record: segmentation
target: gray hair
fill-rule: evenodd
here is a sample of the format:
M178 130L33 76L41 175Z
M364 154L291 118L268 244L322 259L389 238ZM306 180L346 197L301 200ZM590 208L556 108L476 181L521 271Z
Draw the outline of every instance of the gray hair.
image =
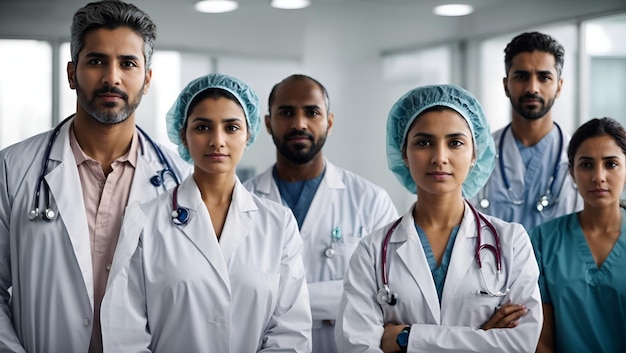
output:
M74 15L71 27L71 39L70 46L72 63L73 62L75 66L78 62L79 53L85 47L84 35L90 31L102 28L111 29L115 29L121 27L127 27L134 31L142 37L144 42L144 48L143 52L145 59L146 71L150 68L154 45L156 38L156 26L147 13L141 10L134 5L117 0L103 0L96 2L92 2L79 9Z

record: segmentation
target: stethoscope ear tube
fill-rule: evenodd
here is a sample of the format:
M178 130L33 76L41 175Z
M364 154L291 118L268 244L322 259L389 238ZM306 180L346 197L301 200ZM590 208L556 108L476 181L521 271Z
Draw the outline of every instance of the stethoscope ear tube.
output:
M178 204L177 196L179 185L177 185L172 192L172 209L171 214L172 222L177 225L184 225L188 223L189 219L189 210L184 207L180 207Z
M76 115L74 114L68 117L58 124L53 130L46 147L40 173L37 180L37 184L35 188L34 200L34 204L32 209L27 212L27 217L31 222L40 217L45 221L52 222L56 217L58 213L50 206L51 192L49 187L45 181L45 176L48 168L48 164L52 148L60 132L62 126L72 119ZM138 126L135 126L138 130L146 139L150 143L158 157L159 160L164 167L160 172L150 178L150 183L156 187L163 186L165 175L169 173L179 186L180 183L179 178L173 170L169 162L159 147L147 134L147 133ZM43 183L43 187L46 200L45 209L41 210L39 206ZM189 211L179 213L187 215L180 215L176 218L184 219L185 224L188 219Z
M382 248L381 255L381 265L382 287L379 289L376 297L379 304L387 304L392 306L396 304L397 300L397 293L391 291L388 281L388 277L386 264L387 260L387 248L392 234L396 227L398 226L402 219L402 216L394 222L385 235Z
M474 207L467 200L465 201L474 217L476 224L476 236L475 261L481 274L483 285L487 294L494 296L504 296L508 293L508 289L504 291L492 291L485 280L483 271L481 258L480 254L482 250L487 250L493 253L496 263L496 270L499 275L502 268L500 239L497 231L491 222L488 221L486 217L476 211ZM387 256L388 246L392 233L402 220L402 217L394 222L385 235L382 246L381 253L381 280L382 284L377 291L376 298L377 302L381 305L387 304L392 306L397 303L398 295L396 292L392 291L389 285L389 281L387 269ZM495 245L487 244L482 244L482 230L481 221L491 231L494 237Z

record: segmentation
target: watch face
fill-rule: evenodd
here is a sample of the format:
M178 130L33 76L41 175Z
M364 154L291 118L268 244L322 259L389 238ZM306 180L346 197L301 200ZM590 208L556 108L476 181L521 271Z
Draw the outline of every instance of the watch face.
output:
M398 334L398 335L396 340L399 346L402 347L406 347L408 344L409 331L405 329Z

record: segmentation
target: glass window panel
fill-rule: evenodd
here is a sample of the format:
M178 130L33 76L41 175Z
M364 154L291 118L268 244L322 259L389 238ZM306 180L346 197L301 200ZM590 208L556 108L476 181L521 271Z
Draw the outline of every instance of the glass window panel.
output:
M584 47L583 52L581 86L581 105L582 123L595 117L611 117L626 125L626 99L626 51L626 13L591 20L583 23Z
M0 40L0 102L0 149L38 133L46 131L51 127L52 115L52 53L51 46L46 41L24 40Z

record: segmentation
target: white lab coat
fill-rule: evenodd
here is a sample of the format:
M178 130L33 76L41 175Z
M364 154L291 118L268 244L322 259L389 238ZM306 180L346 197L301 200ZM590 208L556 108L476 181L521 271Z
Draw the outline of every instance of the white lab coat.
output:
M51 150L45 181L50 187L52 208L59 211L56 219L49 223L39 218L33 221L28 220L27 215L34 205L34 196L45 150L52 132L42 133L0 151L0 352L87 352L91 338L94 296L90 238L77 167L69 142L70 121L62 126ZM128 203L153 198L164 191L164 187L154 187L148 180L164 168L150 144L139 134L143 148L140 149ZM170 151L163 149L165 155L179 177L183 178L191 172L191 166ZM42 185L39 208L45 208L46 194ZM166 180L168 187L176 184L168 176ZM11 286L13 291L11 300L8 291Z
M486 216L500 235L503 277L500 284L495 281L495 258L492 252L483 249L481 256L486 280L492 292L510 288L509 294L504 297L494 297L478 294L484 287L474 255L477 238L476 225L474 216L466 204L464 216L454 243L440 304L432 275L415 226L411 208L404 216L391 237L387 250L388 281L390 289L398 294L396 305L379 304L376 299L378 289L382 286L381 271L381 252L383 241L390 225L363 239L354 253L346 276L336 329L337 344L340 352L382 352L380 345L385 323L412 325L407 352L534 352L538 341L543 321L543 317L540 294L537 281L539 273L529 238L521 225ZM507 302L526 305L529 311L515 328L483 330L479 329L494 313L496 307ZM482 243L494 244L493 236L483 222Z
M322 320L336 320L342 288L342 282L351 255L361 238L386 224L397 217L397 211L386 191L378 186L353 173L337 167L326 160L326 170L300 230L304 245L303 256L309 290L313 320L313 352L326 353L336 352L333 326L323 325ZM273 166L263 173L245 182L245 186L260 197L283 203L279 190L272 175ZM331 234L334 227L339 227L342 232L342 239L334 245L335 255L329 258L324 255L325 251L332 243Z
M579 211L583 206L583 202L569 173L568 165L567 148L570 137L563 131L563 147L560 151L558 130L555 126L551 131L551 141L544 139L539 142L539 148L544 152L539 160L533 160L527 170L514 137L509 127L504 137L502 150L505 173L512 190L511 195L505 186L500 167L499 144L503 129L496 131L493 135L498 153L495 163L495 167L487 183L472 200L472 204L480 211L510 222L521 223L528 231L545 222L563 215ZM558 195L558 200L556 204L539 213L536 208L537 202L541 196L545 194L549 184L549 180L553 173L556 154L560 157L557 176L551 191L553 195ZM489 199L489 208L480 208L481 199Z
M301 256L302 244L295 219L288 209L274 202L260 199L245 189L237 179L231 203L219 242L214 231L209 214L194 179L191 175L178 189L178 205L190 209L190 219L186 225L175 225L171 219L172 203L171 192L143 204L129 206L121 234L120 242L124 250L116 253L102 307L102 330L105 353L162 352L217 352L311 352L311 319L305 275Z

